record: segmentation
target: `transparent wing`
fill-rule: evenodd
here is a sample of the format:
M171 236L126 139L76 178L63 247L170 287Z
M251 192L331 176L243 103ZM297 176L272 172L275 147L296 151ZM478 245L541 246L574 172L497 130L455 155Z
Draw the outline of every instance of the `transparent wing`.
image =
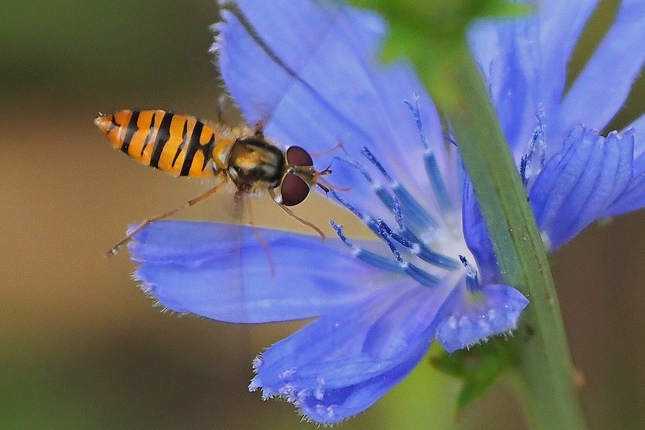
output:
M216 320L237 323L258 323L293 320L319 316L346 306L353 306L374 294L374 286L383 282L383 278L398 277L397 273L375 272L372 267L355 258L348 258L346 246L337 240L322 241L319 237L271 229L261 229L260 232L268 245L275 262L275 276L272 276L264 248L258 241L252 228L245 226L239 226L243 244L241 249L232 237L230 224L163 220L154 223L138 234L130 247L132 259L140 264L135 276L151 294L165 306L177 312L190 312ZM242 273L238 267L240 254L242 258ZM240 291L239 285L246 287Z
M358 155L362 146L369 146L377 157L407 170L424 172L421 160L415 165L400 165L409 158L395 142L418 142L418 133L415 127L402 127L401 124L414 124L414 118L404 100L413 101L416 94L423 110L425 131L430 142L442 144L443 138L438 115L411 66L402 62L387 68L377 63L377 51L386 32L385 22L376 14L360 11L334 2L292 2L288 0L277 0L289 4L276 7L276 2L268 3L254 0L223 2L225 21L214 28L219 32L215 45L221 72L228 89L249 122L267 121L267 133L287 145L304 145L310 152L323 152L342 140L350 153ZM297 141L306 136L307 142Z

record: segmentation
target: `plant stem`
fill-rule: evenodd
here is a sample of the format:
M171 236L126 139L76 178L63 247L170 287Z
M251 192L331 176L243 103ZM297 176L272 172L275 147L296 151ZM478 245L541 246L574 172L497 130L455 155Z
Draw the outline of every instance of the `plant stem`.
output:
M434 71L431 79L423 79L439 108L451 124L489 232L500 269L506 283L515 287L529 297L530 303L524 312L514 339L519 359L519 372L524 391L522 397L532 429L582 429L586 427L574 384L572 363L558 301L544 247L515 164L499 124L482 76L464 40L461 46L453 47L450 60L442 63L447 66ZM442 91L432 91L439 86Z

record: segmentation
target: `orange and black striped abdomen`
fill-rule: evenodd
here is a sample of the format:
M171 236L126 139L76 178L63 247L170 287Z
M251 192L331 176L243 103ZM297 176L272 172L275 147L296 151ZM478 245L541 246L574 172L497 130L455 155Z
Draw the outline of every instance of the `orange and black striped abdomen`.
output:
M162 110L147 110L139 111L123 110L111 115L102 115L94 121L116 148L147 165L180 176L211 177L219 174L220 170L213 162L213 150L222 137L216 130L193 117L173 114Z

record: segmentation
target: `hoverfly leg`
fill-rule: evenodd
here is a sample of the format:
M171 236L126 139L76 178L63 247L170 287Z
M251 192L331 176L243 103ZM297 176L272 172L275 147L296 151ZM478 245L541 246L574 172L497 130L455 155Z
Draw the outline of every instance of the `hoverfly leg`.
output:
M264 131L265 125L263 121L258 121L253 127L253 133L256 138L264 140Z
M316 232L321 238L324 241L326 237L322 230L316 226L312 223L302 218L297 215L288 207L276 201L276 195L273 189L269 187L268 192L269 194L276 204L288 215L296 220L300 223L310 228Z
M222 188L227 185L227 181L222 181L222 182L200 195L190 200L179 206L154 216L148 218L144 220L132 230L122 239L106 252L106 257L110 258L117 254L120 248L126 244L139 232L152 222L166 218L184 209L192 206L202 201L212 195L216 193Z
M226 124L226 121L224 121L224 113L226 109L226 104L228 99L227 95L223 94L222 94L218 97L217 102L217 120L219 124Z
M256 238L263 248L267 256L270 268L270 272L271 278L275 278L275 264L271 254L270 249L268 245L260 233L260 232L255 223L255 218L251 199L247 198L243 194L242 197L243 199L244 197L247 208L249 219L249 223L253 231Z

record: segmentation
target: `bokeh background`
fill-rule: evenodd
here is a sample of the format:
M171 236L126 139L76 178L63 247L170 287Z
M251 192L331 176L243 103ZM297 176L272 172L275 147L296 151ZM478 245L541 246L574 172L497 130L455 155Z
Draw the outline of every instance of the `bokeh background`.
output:
M301 423L291 406L279 401L262 401L258 393L247 393L251 360L257 353L293 330L298 325L282 324L247 328L160 312L129 277L134 268L124 252L109 261L103 253L122 236L125 225L174 206L202 192L208 185L198 181L178 179L143 167L112 148L91 122L97 113L129 108L159 108L215 119L221 86L208 49L213 39L208 27L219 18L213 0L133 2L129 0L50 0L46 2L6 1L0 3L0 354L0 429L315 429L313 424ZM581 396L593 429L645 428L645 263L645 213L635 213L589 229L554 257L553 266L575 362L586 379ZM457 417L461 429L523 429L521 413L504 387L496 386L486 397ZM341 429L398 428L387 414L394 403L387 397L368 412L344 424ZM573 63L575 69L584 64L585 55L596 44L615 10L615 1L603 2ZM227 216L223 201L216 199L180 214L183 218L218 219ZM614 125L620 128L644 110L642 81ZM326 225L327 204L323 198L311 198L300 210L319 225ZM258 205L258 222L265 225L283 225L286 219L273 204ZM234 112L226 112L228 122L239 120ZM334 214L347 224L350 219Z

